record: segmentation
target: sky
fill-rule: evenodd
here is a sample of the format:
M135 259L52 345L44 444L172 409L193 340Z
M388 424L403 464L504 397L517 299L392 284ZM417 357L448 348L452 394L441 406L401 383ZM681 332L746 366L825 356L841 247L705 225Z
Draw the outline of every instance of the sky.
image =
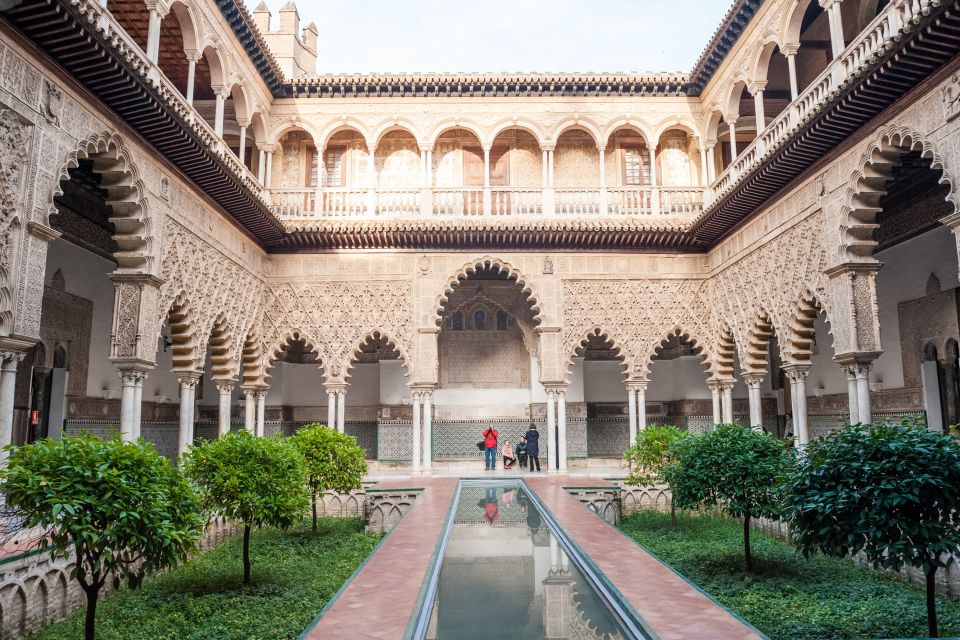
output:
M462 0L298 0L302 28L313 20L319 29L318 73L463 72L539 72L690 71L733 0L507 0L484 0L469 3ZM278 10L287 0L267 0L275 27L278 21ZM245 0L251 10L260 0Z

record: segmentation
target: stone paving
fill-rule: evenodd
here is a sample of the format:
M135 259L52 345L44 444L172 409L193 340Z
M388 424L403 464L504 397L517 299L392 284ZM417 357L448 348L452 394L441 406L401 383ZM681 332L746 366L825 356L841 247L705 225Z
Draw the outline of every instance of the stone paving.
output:
M525 478L563 528L584 551L662 640L700 639L721 640L759 640L763 637L588 509L566 491L564 486L583 485L583 477L550 474L526 474ZM305 640L398 639L402 637L417 604L417 598L433 554L457 484L457 477L423 477L425 478L380 480L377 489L423 487L423 491L411 508L327 611L304 635ZM517 477L508 473L486 474L479 472L470 477ZM590 485L605 485L601 479L593 478Z

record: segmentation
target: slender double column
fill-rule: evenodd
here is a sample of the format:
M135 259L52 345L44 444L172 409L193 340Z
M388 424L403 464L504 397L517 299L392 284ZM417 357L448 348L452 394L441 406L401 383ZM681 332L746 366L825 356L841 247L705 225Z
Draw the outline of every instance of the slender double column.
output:
M805 447L809 442L807 410L806 379L811 365L790 365L784 368L787 377L791 384L791 397L793 409L792 414L793 418L794 438L797 447Z
M732 392L734 387L735 381L731 379L729 380L724 380L720 382L722 417L723 423L730 424L734 421L733 401Z
M255 435L261 437L265 436L265 402L269 388L263 387L256 390L256 424Z
M432 415L433 411L432 400L433 387L417 387L412 390L412 422L411 426L412 448L412 470L413 474L424 473L430 473L432 469Z
M179 421L178 444L178 457L184 454L192 443L194 438L195 398L196 387L201 376L200 372L189 371L178 374L179 390Z
M712 416L713 424L716 425L720 424L722 420L722 399L721 382L717 380L709 380L707 384L711 392L712 406Z
M231 405L232 393L236 383L234 380L218 380L215 381L219 394L218 427L218 436L221 437L229 433L231 426Z
M5 350L0 353L0 447L4 447L12 443L13 419L15 400L16 372L18 363L22 361L26 355L24 351ZM6 460L7 452L0 450L0 460Z
M547 465L548 471L557 471L557 465L556 418L556 391L552 388L546 389L547 401L546 407L547 421L547 448L548 456Z
M327 392L327 426L342 433L345 432L345 399L347 384L340 382L335 382L324 385Z
M754 430L763 431L761 387L764 378L763 374L752 373L743 375L743 379L748 388L748 392L750 419L750 425Z
M142 411L142 398L143 384L148 372L138 368L121 368L116 372L121 381L120 424L120 431L121 439L128 442L136 440L140 435L140 419Z
M638 433L646 427L646 409L645 394L648 383L645 381L632 381L627 383L628 403L629 439L631 446L635 443Z
M256 394L257 390L255 386L249 386L245 385L241 387L243 392L245 409L244 418L244 429L253 434L256 428Z

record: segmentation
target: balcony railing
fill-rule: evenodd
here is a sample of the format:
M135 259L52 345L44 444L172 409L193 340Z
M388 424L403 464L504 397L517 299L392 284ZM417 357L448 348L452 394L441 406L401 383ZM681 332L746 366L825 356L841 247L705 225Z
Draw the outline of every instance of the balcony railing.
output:
M904 27L934 6L934 0L894 0L877 15L874 19L819 76L790 103L731 164L724 169L707 192L704 203L707 208L729 191L741 176L749 173L765 160L767 152L778 147L792 135L795 129L811 116L816 114L835 91L851 78L860 74L863 66L874 61L894 44Z
M584 187L541 188L500 186L487 189L480 187L393 188L328 188L272 189L271 194L274 213L283 220L318 219L406 219L430 217L503 217L526 218L561 217L640 217L691 220L701 213L703 208L703 189L698 187L618 187L607 189Z

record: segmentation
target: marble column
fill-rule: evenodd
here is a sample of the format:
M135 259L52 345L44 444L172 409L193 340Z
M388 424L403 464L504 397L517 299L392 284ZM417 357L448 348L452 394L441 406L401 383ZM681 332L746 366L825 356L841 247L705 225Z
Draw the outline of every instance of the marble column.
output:
M557 451L555 409L555 400L556 398L554 389L548 389L547 392L547 440L548 444L547 449L548 453L547 470L554 471L557 469L556 460Z
M243 392L245 401L245 407L244 428L252 434L255 433L256 419L256 390L253 388L243 388Z
M0 367L0 448L12 444L13 419L15 400L15 390L17 365L25 356L25 352L13 351L3 351L0 355L1 360ZM0 450L0 460L5 460L7 456L6 452Z
M797 99L798 93L798 86L796 66L796 54L799 48L799 44L785 45L780 47L781 51L787 60L788 66L789 82L790 88L791 102Z
M149 60L156 64L159 56L160 32L162 17L158 10L157 4L149 5L148 22L148 32L145 52Z
M265 436L265 402L268 391L265 389L260 389L256 391L256 422L255 435L261 437Z
M724 381L721 385L722 401L722 408L723 422L726 424L731 424L734 420L732 391L735 383L732 379L728 381Z
M196 70L197 56L196 52L187 53L188 61L188 75L187 80L186 95L185 97L188 104L192 106L194 98L195 72Z
M728 121L729 133L729 140L731 151L731 167L738 157L738 152L736 136L736 126L737 118L733 118Z
M130 442L134 441L133 430L133 423L134 403L137 371L121 370L116 372L121 382L120 415L120 436L123 441Z
M558 471L566 471L567 467L567 440L566 417L566 412L565 389L557 389L557 413L558 435L558 456L559 460L558 467Z
M135 382L135 391L133 407L132 436L134 441L141 437L142 417L143 393L143 388L145 380L149 372L144 371L140 371Z
M841 3L837 0L827 0L826 2L822 1L820 4L827 10L832 52L832 58L835 59L841 55L845 48L845 42L843 32L841 11Z
M872 367L872 362L865 362L861 363L857 363L856 368L857 399L859 416L859 423L868 424L872 423L872 417L870 391L869 384L869 373Z
M646 406L646 394L647 382L635 384L636 403L637 409L637 426L638 432L643 430L647 427Z
M194 424L193 407L195 390L200 376L197 372L182 373L178 378L180 402L179 409L178 456L182 456L193 442L194 436Z
M337 430L341 433L345 433L345 398L346 390L342 389L337 391Z
M807 400L805 383L810 366L791 366L783 368L791 384L791 393L794 404L793 409L793 414L795 429L795 440L800 447L806 446L809 442L807 411Z
M225 99L228 94L224 87L214 87L215 95L215 133L219 139L223 137Z
M757 431L763 431L761 388L764 377L764 374L744 374L743 378L748 388L750 419L750 426Z
M858 423L860 418L859 413L856 373L856 365L847 365L842 367L847 378L848 392L849 425L854 425Z
M246 149L245 150L246 143L246 135L248 123L239 123L240 131L238 155L238 159L241 165L245 165Z
M423 458L423 465L422 469L424 473L430 473L432 469L432 390L423 391L423 408L422 412L423 432L422 446Z
M600 215L607 215L609 210L606 180L605 157L605 146L601 145L598 148L599 170L600 207Z
M707 383L711 392L712 406L712 412L713 424L716 425L720 424L722 419L721 406L721 390L719 382L711 380Z
M337 394L335 390L327 390L327 428L336 429L336 412Z
M757 136L759 137L765 128L765 114L763 98L764 94L765 83L757 83L753 93L755 113Z
M627 387L628 399L628 416L629 446L633 446L635 444L637 435L637 409L636 396L633 385L628 383Z
M413 399L412 408L412 426L411 430L412 444L412 474L418 474L421 472L421 457L422 459L421 446L422 425L421 416L421 395L419 391L414 391L412 395Z
M232 380L217 380L216 384L219 394L218 427L218 436L221 437L230 432L231 426L231 406L232 392L236 382Z

